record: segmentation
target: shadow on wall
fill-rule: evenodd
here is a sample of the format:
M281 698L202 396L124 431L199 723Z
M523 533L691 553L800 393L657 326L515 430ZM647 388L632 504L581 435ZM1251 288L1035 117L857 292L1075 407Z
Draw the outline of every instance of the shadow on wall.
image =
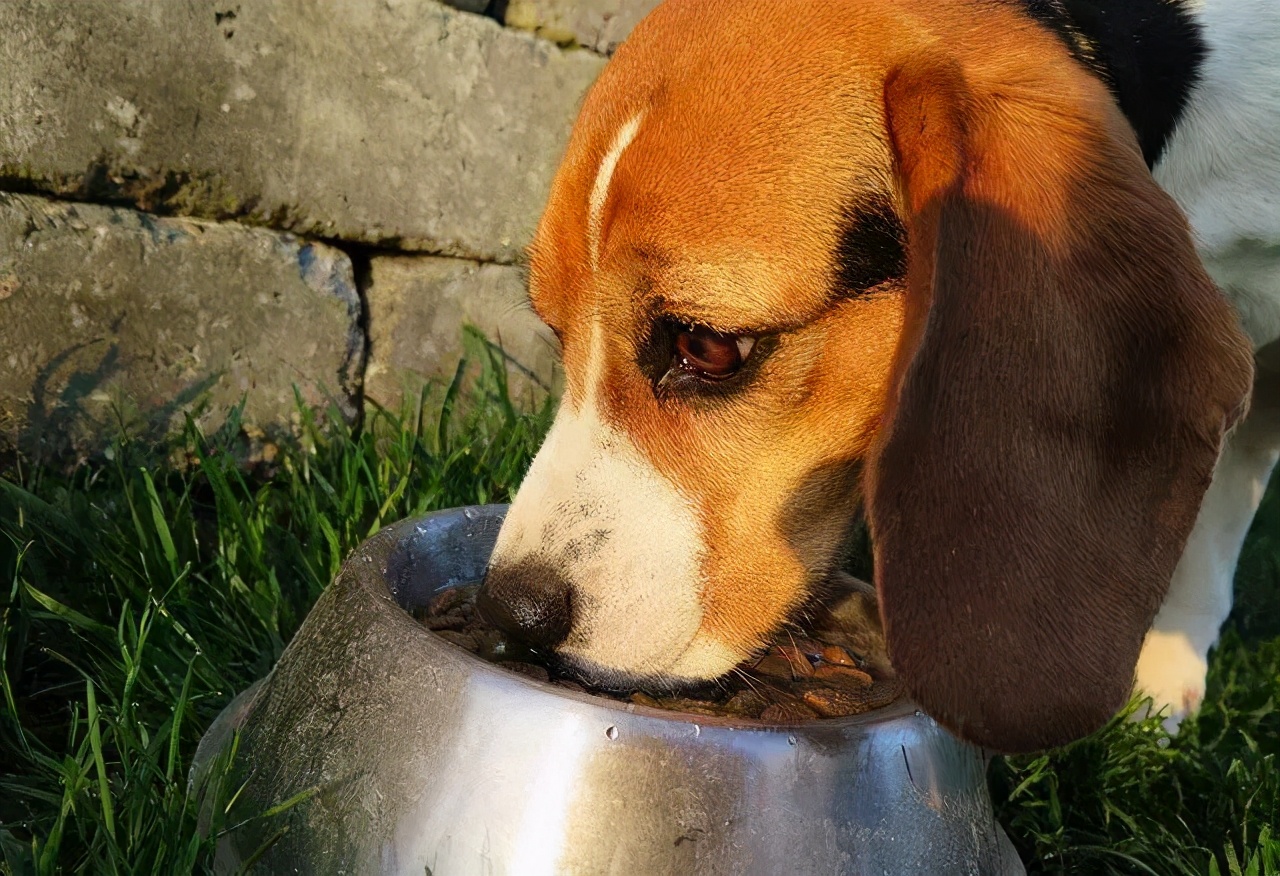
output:
M110 399L109 382L123 367L119 345L111 342L92 367L75 369L64 377L59 372L80 353L101 345L106 341L91 341L68 347L39 369L32 388L32 398L28 405L25 425L19 432L16 445L37 465L66 455L69 449L79 448L82 455L98 452L107 437L116 434L158 445L174 428L174 418L192 408L223 376L215 372L192 382L158 405L145 410L123 398ZM59 383L63 384L60 390L50 388Z
M280 422L257 425L244 420L247 393L229 410L210 400L215 387L228 376L222 371L202 375L163 399L138 399L120 384L130 364L124 357L119 344L100 339L71 345L51 358L35 375L24 421L5 446L0 442L0 469L11 468L19 456L28 464L73 466L109 453L116 444L125 440L164 454L189 418L205 429L214 428L241 448L241 460L249 466L271 461L278 443L298 440L298 424ZM400 406L437 393L449 398L462 394L473 403L485 404L512 416L554 404L559 390L559 372L538 372L472 324L462 327L458 361L451 377L405 376ZM340 417L346 400L328 394L330 415ZM317 407L294 386L298 412Z
M554 343L524 301L523 255L583 94L607 61L605 56L657 0L411 0L394 4L336 4L331 15L315 17L307 0L271 0L229 8L163 3L141 18L109 1L0 3L0 117L0 335L0 458L18 449L39 462L75 464L126 432L141 442L165 437L190 413L204 430L221 428L216 419L240 404L247 429L296 431L299 393L311 409L326 413L334 398L344 420L359 421L366 403L395 404L414 381L449 379L465 320L497 340L517 397L523 384L542 392L553 381ZM122 43L145 49L124 58Z

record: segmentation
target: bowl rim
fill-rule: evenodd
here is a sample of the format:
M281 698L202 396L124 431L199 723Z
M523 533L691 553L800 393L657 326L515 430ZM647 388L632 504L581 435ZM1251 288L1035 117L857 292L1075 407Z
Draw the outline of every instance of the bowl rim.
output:
M838 718L816 718L785 722L771 722L739 716L719 716L656 708L599 694L560 687L551 682L545 682L502 667L442 638L409 615L410 620L431 645L450 649L451 656L461 656L466 665L477 668L484 674L528 688L531 692L563 698L607 710L657 719L676 724L720 727L730 729L794 733L798 729L828 730L885 723L920 711L908 697L903 696L880 708ZM397 604L397 610L409 614Z
M718 716L655 708L590 692L568 689L504 668L446 640L428 628L403 606L392 590L386 574L361 575L362 588L386 599L392 611L415 628L414 634L429 652L444 653L468 668L468 674L479 673L507 685L523 689L530 693L559 698L610 712L638 716L677 725L718 728L791 735L799 731L827 732L889 723L907 716L923 714L906 694L882 707L853 715L836 718L817 718L783 722L771 722L739 716ZM507 505L500 503L458 506L399 521L384 528L379 534L389 536L388 557L405 548L413 539L409 534L425 519L453 514L465 517L466 511L491 513L500 508L505 512Z

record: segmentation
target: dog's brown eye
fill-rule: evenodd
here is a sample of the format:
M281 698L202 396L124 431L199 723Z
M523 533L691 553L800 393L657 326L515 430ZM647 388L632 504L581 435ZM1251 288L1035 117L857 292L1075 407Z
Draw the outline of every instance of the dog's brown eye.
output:
M692 328L678 333L675 344L677 360L682 369L695 372L701 376L717 379L729 377L740 369L755 345L755 338L725 334L704 328Z

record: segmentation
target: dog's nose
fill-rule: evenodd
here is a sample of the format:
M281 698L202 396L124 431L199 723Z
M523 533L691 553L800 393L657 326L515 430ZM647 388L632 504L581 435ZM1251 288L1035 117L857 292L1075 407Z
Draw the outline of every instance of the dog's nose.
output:
M567 579L554 568L543 562L522 561L514 564L492 566L486 575L477 600L477 609L486 621L533 648L551 651L566 638L572 626L572 589Z

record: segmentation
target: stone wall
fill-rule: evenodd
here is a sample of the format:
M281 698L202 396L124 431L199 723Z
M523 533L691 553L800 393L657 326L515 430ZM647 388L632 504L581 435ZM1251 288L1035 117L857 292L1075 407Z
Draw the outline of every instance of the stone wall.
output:
M0 262L0 445L48 456L91 453L119 430L122 415L133 429L163 434L201 399L203 424L210 429L242 397L246 425L267 431L289 427L296 389L307 403L357 418L367 399L389 406L427 380L452 371L458 361L463 322L474 323L511 354L514 372L548 384L555 363L552 340L523 303L522 259L580 101L612 50L657 0L385 0L377 3L340 0L8 0L0 5Z

